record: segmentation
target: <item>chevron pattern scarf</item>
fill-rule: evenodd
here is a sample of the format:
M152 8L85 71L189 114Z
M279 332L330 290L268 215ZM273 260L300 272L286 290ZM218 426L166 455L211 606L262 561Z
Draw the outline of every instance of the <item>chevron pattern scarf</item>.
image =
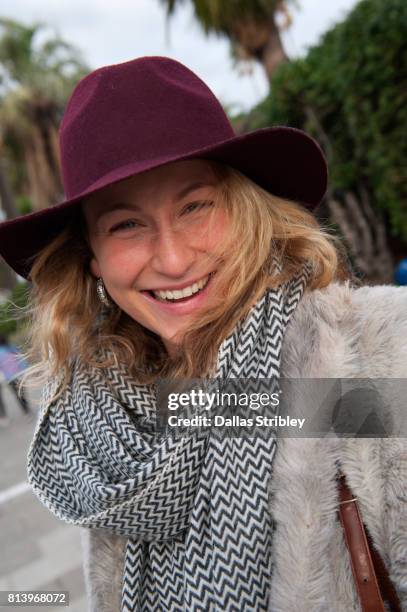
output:
M54 515L66 522L88 528L102 528L127 537L123 575L121 612L176 612L197 610L219 612L243 610L258 612L267 610L271 577L271 546L272 526L269 511L268 489L276 438L219 438L206 435L159 438L154 432L156 420L154 386L136 384L128 375L124 366L101 370L76 361L71 384L55 401L44 400L50 392L45 388L41 413L28 454L28 480L35 494ZM297 276L275 291L269 288L219 348L216 378L279 378L282 340L285 328L306 287L309 270L306 265Z

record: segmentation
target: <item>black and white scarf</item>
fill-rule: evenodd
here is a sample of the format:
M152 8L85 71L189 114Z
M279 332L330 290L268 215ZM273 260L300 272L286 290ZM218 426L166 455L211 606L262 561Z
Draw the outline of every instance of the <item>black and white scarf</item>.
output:
M206 435L158 438L155 433L156 401L153 386L136 384L123 365L101 370L76 361L72 381L56 401L52 401L50 387L44 389L41 412L28 455L28 480L37 497L57 517L69 523L89 528L102 528L127 537L122 589L122 612L139 611L146 612L196 610L219 612L238 610L267 611L271 575L271 545L272 527L269 509L269 485L276 438L219 438ZM216 378L279 378L281 348L285 328L307 285L309 268L305 265L298 275L276 290L269 288L219 347Z

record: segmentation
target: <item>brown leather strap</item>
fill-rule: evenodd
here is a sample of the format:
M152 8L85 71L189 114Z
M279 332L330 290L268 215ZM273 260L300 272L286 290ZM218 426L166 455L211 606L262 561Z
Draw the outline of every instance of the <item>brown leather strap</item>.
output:
M350 555L352 571L363 612L385 612L384 604L376 576L374 567L367 539L356 500L346 483L346 479L344 474L340 474L338 481L339 495L339 517L344 530L345 539Z
M368 549L367 554L373 565L369 565L370 571L375 574L376 582L379 586L381 598L376 608L372 608L373 600L365 602L361 599L365 595L358 587L358 592L363 611L368 610L383 610L383 597L391 612L403 612L399 598L395 588L389 577L387 569L377 549L375 548L369 531L362 521L356 500L347 484L345 475L339 471L338 485L340 501L340 509L339 513L345 533L345 539L351 556L352 568L355 578L356 585L359 585L355 575L354 564L355 548L348 544L352 539L352 535L353 531L359 532L359 540L361 537L362 543L366 539ZM352 515L348 514L342 512L342 508L348 506L355 507L357 512ZM354 530L349 532L348 523L353 520L357 522L354 523ZM360 558L356 557L355 566L360 565ZM363 567L360 568L359 573L363 579Z
M395 588L390 578L385 565L379 553L374 546L370 533L365 525L365 530L376 575L384 601L389 604L391 612L403 612L399 598Z

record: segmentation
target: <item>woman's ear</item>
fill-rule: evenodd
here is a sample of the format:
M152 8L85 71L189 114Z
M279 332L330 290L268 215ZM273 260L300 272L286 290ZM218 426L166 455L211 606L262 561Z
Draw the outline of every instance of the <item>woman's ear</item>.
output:
M82 207L78 208L80 230L82 234L82 238L84 239L90 259L87 259L87 265L92 275L97 278L101 277L99 265L93 253L93 252L88 226L86 219L86 210L84 206L86 200L82 201Z
M101 277L100 268L98 263L95 257L93 257L90 262L90 269L93 275L97 278Z

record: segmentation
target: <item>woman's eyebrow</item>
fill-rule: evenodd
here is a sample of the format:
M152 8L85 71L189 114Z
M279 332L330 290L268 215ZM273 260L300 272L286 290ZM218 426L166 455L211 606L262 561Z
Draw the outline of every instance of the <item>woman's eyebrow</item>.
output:
M197 181L190 184L185 187L175 196L174 200L179 200L183 198L191 192L202 187L210 186L214 186L209 182Z
M136 204L132 204L124 202L114 202L107 205L101 210L96 213L96 220L100 220L104 216L109 213L115 210L122 210L141 211L140 206L139 208Z
M115 210L129 210L133 211L135 210L141 212L142 209L136 204L132 204L124 201L120 201L118 202L113 202L108 204L100 211L96 215L96 220L100 220L103 216ZM190 184L185 187L179 192L174 196L173 201L181 200L183 198L191 192L196 190L202 187L208 186L212 186L214 185L208 182L198 181Z

